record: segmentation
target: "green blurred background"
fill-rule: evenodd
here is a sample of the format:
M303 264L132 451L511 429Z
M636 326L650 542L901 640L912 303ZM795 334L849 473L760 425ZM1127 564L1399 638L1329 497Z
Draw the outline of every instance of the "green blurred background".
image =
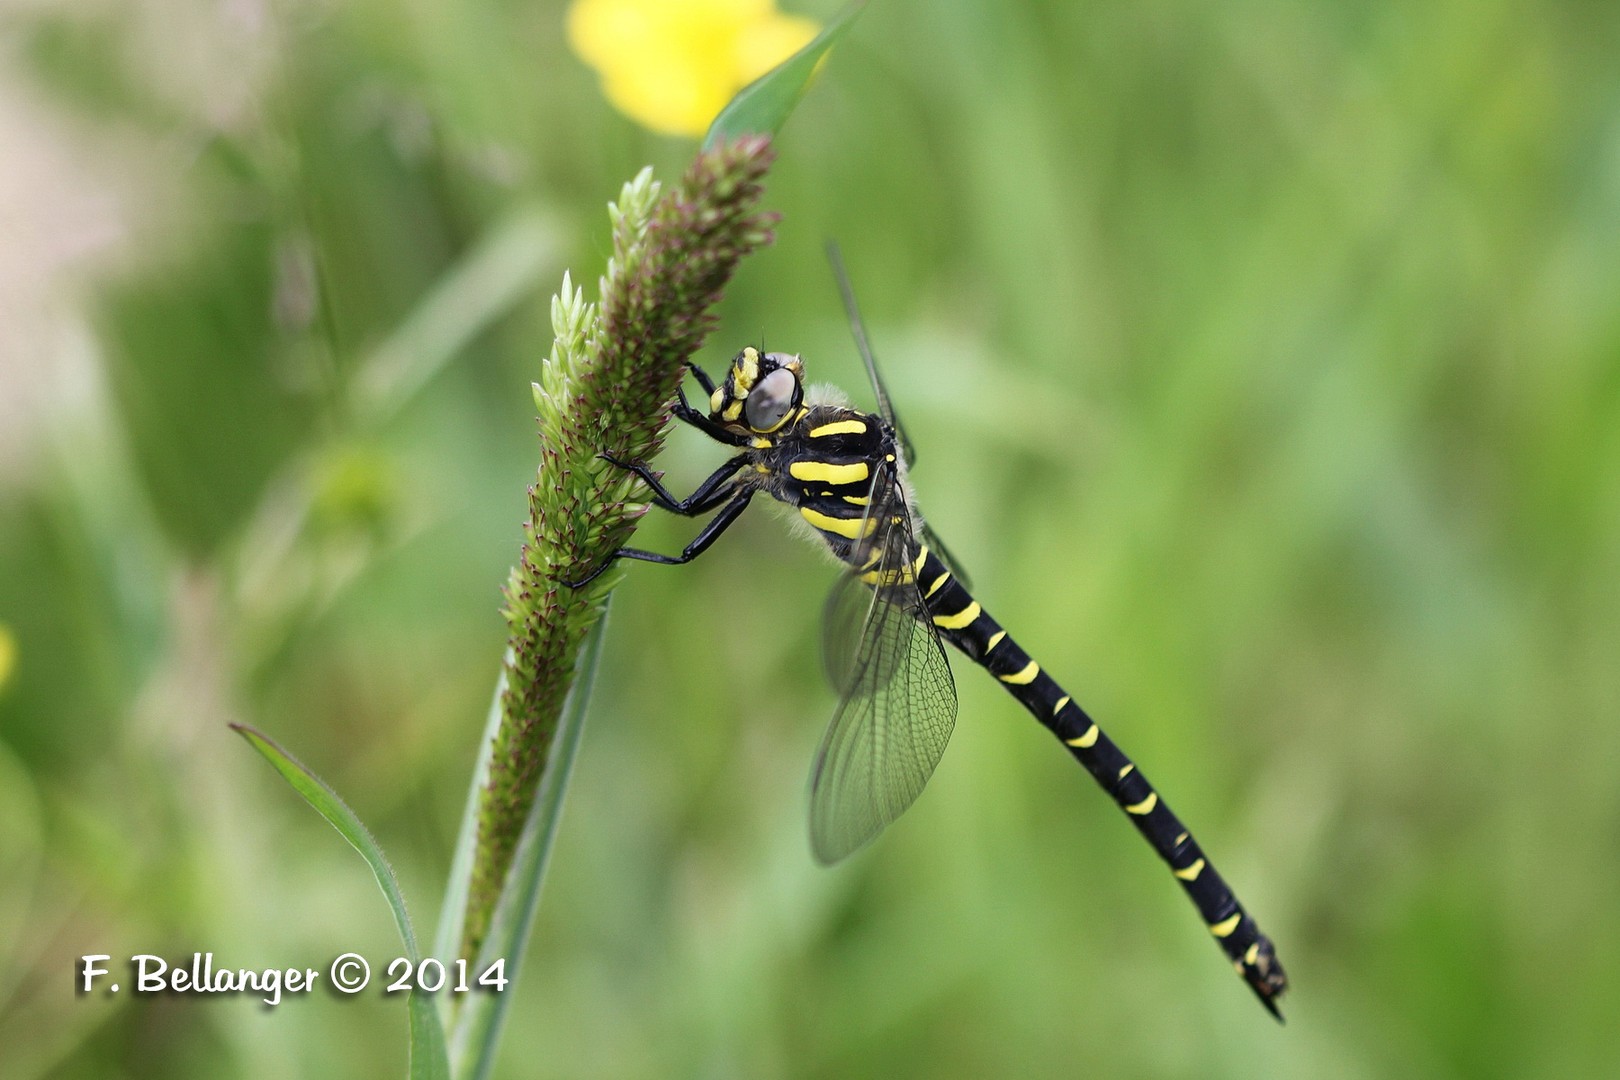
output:
M803 820L807 766L834 699L821 680L816 621L833 568L760 510L691 568L633 567L616 600L602 676L501 1060L503 1077L1597 1077L1620 1067L1620 9L1607 2L878 2L858 22L783 135L767 202L784 213L777 246L743 265L706 362L763 337L869 403L820 245L840 238L892 388L919 447L922 503L993 611L1136 755L1274 938L1295 983L1280 1030L1235 978L1167 874L1080 770L989 679L960 663L956 742L920 803L873 848L830 873L810 863ZM674 177L693 149L613 114L562 37L563 7L538 0L28 1L7 7L0 56L0 616L15 661L0 694L0 1076L32 1077L393 1076L404 1068L403 1002L313 994L269 1012L250 1000L72 994L75 956L212 951L231 966L318 966L351 949L381 965L399 946L365 866L224 724L247 720L284 742L344 794L391 852L420 926L431 927L504 635L496 608L537 460L528 385L549 345L546 299L566 267L593 282L608 249L604 203L645 162ZM661 466L685 489L722 457L696 433L677 433ZM639 540L676 551L694 526L654 514Z

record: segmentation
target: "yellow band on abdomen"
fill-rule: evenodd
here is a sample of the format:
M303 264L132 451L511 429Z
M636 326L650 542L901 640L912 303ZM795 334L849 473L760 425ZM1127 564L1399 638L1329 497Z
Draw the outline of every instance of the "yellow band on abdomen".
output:
M999 680L1005 683L1016 685L1023 685L1032 682L1039 672L1039 666L1035 661L1031 660L1019 671L1012 673L998 676Z
M1148 813L1158 804L1158 795L1151 791L1146 798L1138 803L1125 806L1125 810L1130 814L1140 816Z
M975 600L960 612L950 615L935 615L932 621L938 626L944 629L961 629L970 625L977 619L981 612L981 606Z
M1094 722L1087 730L1077 737L1065 741L1067 745L1083 749L1087 749L1095 745L1100 734L1100 730Z
M1200 875L1206 864L1204 858L1199 858L1185 868L1173 870L1174 876L1185 881L1193 881Z

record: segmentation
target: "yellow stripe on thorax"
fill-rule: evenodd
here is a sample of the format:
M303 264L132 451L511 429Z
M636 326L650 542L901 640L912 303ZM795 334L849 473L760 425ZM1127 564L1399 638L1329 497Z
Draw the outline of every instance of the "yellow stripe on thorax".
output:
M806 521L819 530L852 539L856 539L871 535L877 524L876 520L869 518L837 518L826 515L806 506L801 506L798 511Z
M863 434L868 430L864 421L852 419L832 422L812 429L808 432L808 437L815 438L826 437L841 434Z
M863 461L847 464L835 464L812 460L801 460L790 463L788 471L791 476L799 480L837 485L851 484L866 480L870 475L868 467Z

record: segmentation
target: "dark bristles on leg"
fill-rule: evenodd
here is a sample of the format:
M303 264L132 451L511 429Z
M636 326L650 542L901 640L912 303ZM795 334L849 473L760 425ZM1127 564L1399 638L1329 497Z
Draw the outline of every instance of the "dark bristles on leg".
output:
M670 556L629 548L620 549L582 579L561 582L567 587L577 589L589 584L622 558L672 565L684 564L697 557L735 521L752 497L753 490L739 491L733 479L747 455L735 456L716 469L687 500L676 499L662 484L657 474L644 463L623 461L607 453L599 453L599 458L633 473L652 490L654 505L684 516L699 516L729 502L717 517L710 521L680 556Z

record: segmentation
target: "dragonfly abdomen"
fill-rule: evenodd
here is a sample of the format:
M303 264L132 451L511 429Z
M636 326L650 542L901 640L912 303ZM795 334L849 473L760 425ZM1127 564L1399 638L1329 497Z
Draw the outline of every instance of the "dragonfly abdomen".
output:
M1119 806L1166 863L1237 970L1271 1012L1281 1018L1273 999L1284 990L1288 982L1269 939L1261 932L1187 830L1134 763L1095 722L979 604L934 553L922 547L913 565L928 617L951 644L983 667L1065 746Z

